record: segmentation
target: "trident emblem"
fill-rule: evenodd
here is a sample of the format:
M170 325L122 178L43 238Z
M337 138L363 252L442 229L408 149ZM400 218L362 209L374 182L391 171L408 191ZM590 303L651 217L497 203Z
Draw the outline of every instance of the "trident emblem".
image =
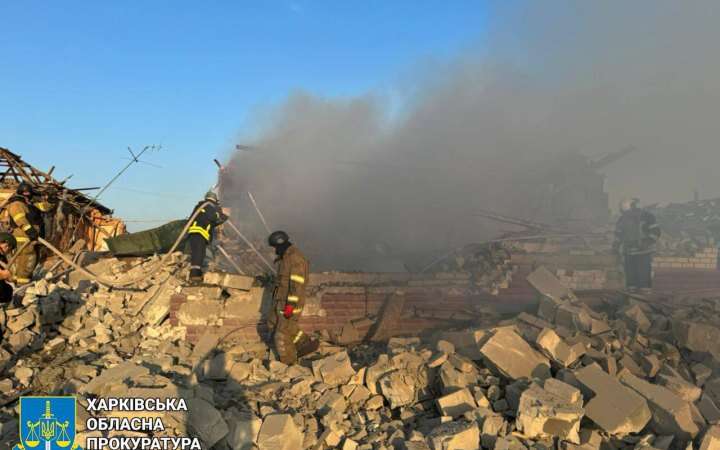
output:
M59 422L51 412L51 402L46 399L45 406L45 413L35 422L28 420L27 425L29 432L25 440L27 446L33 448L37 447L41 440L45 442L44 450L52 450L52 444L54 441L56 445L63 448L67 447L71 444L67 429L69 425L69 421Z

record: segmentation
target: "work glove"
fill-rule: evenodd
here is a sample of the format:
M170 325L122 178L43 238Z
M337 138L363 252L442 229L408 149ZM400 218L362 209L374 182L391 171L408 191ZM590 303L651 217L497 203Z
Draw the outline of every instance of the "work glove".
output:
M272 274L266 273L268 274L259 275L255 277L255 280L263 287L269 287L273 285L275 281L274 277Z
M39 235L36 229L32 227L25 231L25 232L29 239L34 241L38 239Z
M284 309L283 312L284 317L288 319L292 317L293 316L294 308L292 305L288 304L287 304Z

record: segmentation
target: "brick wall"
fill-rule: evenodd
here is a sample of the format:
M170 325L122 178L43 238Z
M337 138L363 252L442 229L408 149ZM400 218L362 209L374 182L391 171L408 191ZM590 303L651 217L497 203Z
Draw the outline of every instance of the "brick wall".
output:
M535 297L531 292L523 291L527 302L506 302L502 294L497 296L490 295L475 287L469 274L460 273L419 275L409 274L325 273L311 275L311 283L308 287L309 293L301 321L301 326L305 331L338 330L349 321L377 314L384 301L399 288L405 292L405 301L401 322L395 331L399 335L415 335L434 328L443 327L469 319L468 311L473 312L482 307L511 312L525 310ZM172 325L183 329L188 340L194 343L204 333L209 332L249 341L257 341L268 331L264 325L258 325L271 303L270 294L261 288L253 288L249 291L203 287L199 288L190 287L171 298L169 320Z
M684 269L707 270L716 270L718 267L718 248L703 248L691 257L679 257L658 255L653 258L653 267L656 269Z

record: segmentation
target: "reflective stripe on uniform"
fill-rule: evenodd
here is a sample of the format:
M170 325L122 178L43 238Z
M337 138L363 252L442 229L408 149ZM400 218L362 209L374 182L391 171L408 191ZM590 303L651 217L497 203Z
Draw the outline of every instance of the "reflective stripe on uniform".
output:
M27 215L23 212L12 216L12 217L15 222L19 222L18 221L26 216Z
M304 284L305 283L305 279L303 276L294 274L291 274L290 278L291 280L300 284Z
M299 331L296 335L293 340L293 343L297 343L299 341L303 334L303 331Z
M27 224L21 228L23 229L21 230L26 231L32 227L32 225L31 224Z
M299 315L302 312L303 308L301 307L297 308L296 307L293 311L294 316L295 315Z
M188 229L188 234L200 234L205 240L209 241L210 239L210 229L211 225L209 225L205 228L201 227L197 225L197 222L194 222L192 226Z
M287 297L288 302L297 303L299 301L299 297L294 295L292 295Z
M36 202L38 203L34 203L35 207L39 209L40 211L45 212L46 212L50 210L50 204L46 202Z
M27 237L19 236L15 236L16 240L18 243L25 242L29 242L30 239Z
M29 283L31 280L27 278L15 278L15 281L19 283Z

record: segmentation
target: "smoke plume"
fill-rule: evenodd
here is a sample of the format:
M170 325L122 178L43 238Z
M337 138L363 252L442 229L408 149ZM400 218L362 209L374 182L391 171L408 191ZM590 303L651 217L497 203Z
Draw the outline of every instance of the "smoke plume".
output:
M323 98L304 91L296 92L264 118L261 130L249 148L233 153L224 182L223 196L245 228L259 237L265 235L244 192L251 190L273 228L286 229L311 258L315 270L402 270L402 263L495 236L500 229L474 213L483 208L532 220L545 218L532 175L545 167L570 164L577 153L595 157L633 145L639 150L605 169L611 200L628 195L640 197L643 203L687 200L696 187L704 197L720 195L720 179L714 172L720 160L716 139L720 114L720 61L716 56L720 33L720 5L713 1L685 2L645 0L590 2L504 2L490 12L490 26L471 48L451 61L420 64L416 77L396 89L403 99L399 108L380 92L343 100Z

